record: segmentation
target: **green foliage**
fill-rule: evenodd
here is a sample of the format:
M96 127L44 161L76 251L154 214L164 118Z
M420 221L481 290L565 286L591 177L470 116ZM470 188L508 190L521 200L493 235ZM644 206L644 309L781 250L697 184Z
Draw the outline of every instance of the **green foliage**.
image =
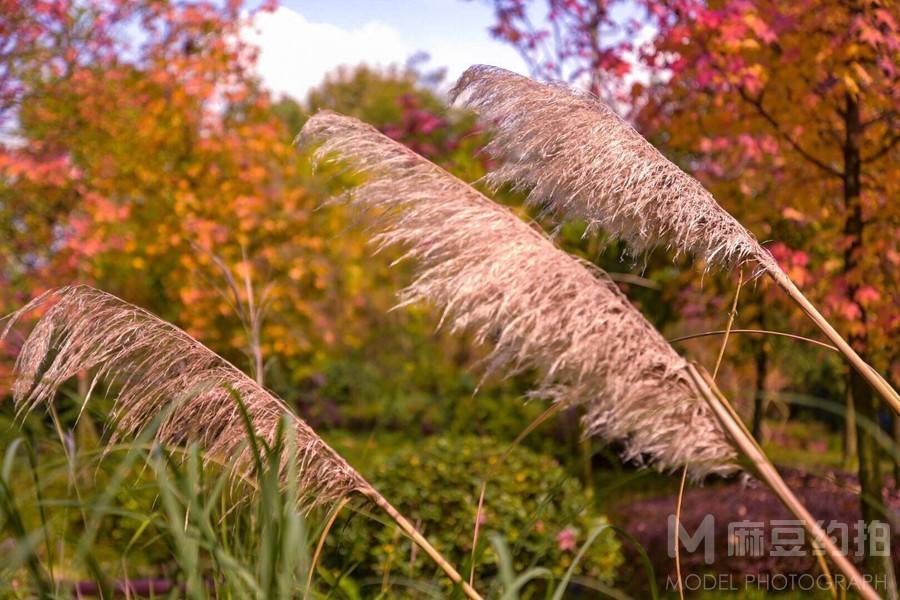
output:
M0 555L0 597L28 597L32 590L49 597L69 598L73 592L73 580L96 582L108 598L115 581L162 577L165 586L183 586L185 598L298 598L305 590L310 561L307 519L298 506L295 487L282 485L282 476L296 478L298 465L289 462L282 472L282 455L293 438L281 427L272 447L251 435L249 442L258 468L238 481L228 468L220 468L195 445L185 449L165 449L149 442L162 417L133 443L111 447L104 461L93 448L75 453L56 444L42 443L39 449L22 437L6 445L0 473L0 538L14 550Z
M372 479L377 488L387 490L394 505L420 528L438 549L457 564L470 563L474 524L480 490L485 477L489 477L476 556L476 580L489 581L499 573L500 557L489 541L492 536L502 536L509 548L510 564L518 573L539 565L560 578L573 562L578 549L596 527L606 523L605 518L590 511L590 500L576 480L570 476L552 459L519 447L513 448L501 463L505 446L488 438L469 436L443 436L430 438L421 444L398 451L387 459L378 461ZM349 556L374 579L387 573L417 580L432 575L435 568L391 525L375 528L370 521L353 519L331 540L330 559ZM620 545L611 532L603 532L591 545L575 570L577 574L604 581L610 580L621 562Z
M304 595L312 548L322 535L326 513L300 514L294 489L282 483L296 479L296 464L280 469L282 452L293 436L278 434L272 447L250 434L247 448L256 455L253 471L233 480L231 471L195 446L167 449L151 443L156 428L169 412L164 408L152 426L132 442L103 447L90 408L76 421L81 402L63 402L48 415L31 414L20 429L0 413L0 543L14 551L0 555L0 597L46 590L50 597L69 598L74 581L109 588L124 579L161 579L184 588L186 597L295 598ZM554 459L517 447L500 463L506 445L470 435L419 439L408 432L387 432L352 445L353 434L331 432L337 448L422 529L428 538L466 573L470 563L472 526L478 493L484 476L490 475L476 564L477 584L489 597L532 598L536 592L558 592L568 587L607 590L621 562L620 546L605 519L590 510L591 500ZM378 509L357 501L347 507L327 539L326 554L313 575L311 597L372 598L383 588L391 589L385 597L444 597L447 593L445 578L422 553L410 564L411 546Z
M417 84L417 74L413 71L394 68L383 70L361 66L352 69L341 68L328 75L323 83L309 93L307 103L310 114L322 109L332 110L360 118L377 125L401 121L404 110L397 100L406 95L414 95L426 104L429 109L435 111L443 111L443 105L440 99Z

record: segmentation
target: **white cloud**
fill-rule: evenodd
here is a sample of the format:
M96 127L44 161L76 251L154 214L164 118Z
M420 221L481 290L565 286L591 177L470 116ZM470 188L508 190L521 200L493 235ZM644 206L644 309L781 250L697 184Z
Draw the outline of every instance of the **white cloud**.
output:
M523 74L528 74L524 61L512 47L490 39L485 34L484 39L466 40L460 42L443 39L434 41L431 47L423 49L429 54L431 60L429 66L447 68L447 84L452 84L463 72L468 67L475 64L489 64L501 67Z
M370 21L357 28L347 29L328 23L309 22L302 14L280 5L274 12L258 14L253 26L243 30L243 38L260 48L257 70L263 81L272 91L303 99L308 91L322 81L326 73L342 65L356 65L362 63L385 66L404 63L415 51L405 43L397 30L379 21Z

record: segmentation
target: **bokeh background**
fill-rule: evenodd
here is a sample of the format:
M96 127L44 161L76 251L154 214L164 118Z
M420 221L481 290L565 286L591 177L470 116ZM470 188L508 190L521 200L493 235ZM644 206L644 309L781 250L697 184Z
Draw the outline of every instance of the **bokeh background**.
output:
M477 499L488 458L498 456L548 405L527 398L530 376L480 378L486 349L437 327L439 316L427 305L390 311L411 272L393 248L373 257L364 217L323 202L353 182L345 172L311 169L307 155L291 142L310 114L327 108L363 119L465 180L477 183L492 159L481 150L492 134L470 114L447 105L447 91L461 71L473 63L495 64L544 80L561 80L602 97L678 165L700 179L758 238L870 363L896 385L900 381L898 247L900 161L897 6L885 2L637 0L456 0L251 3L154 0L4 0L0 7L0 313L11 312L46 289L74 282L91 283L180 326L276 392L460 562L469 556ZM575 410L559 414L521 441L493 482L482 527L507 539L517 571L540 564L562 574L597 522L620 526L646 549L656 574L648 575L633 542L612 534L593 546L579 576L645 598L652 578L664 589L675 568L666 551L666 518L674 509L680 474L655 474L617 461L616 448L581 438ZM867 505L884 520L894 519L898 463L890 439L900 437L900 424L863 388L852 395L846 367L834 352L794 339L745 333L731 336L718 377L719 384L819 518L855 523ZM577 223L561 226L522 204L521 194L502 188L491 196L545 227L561 247L606 269L640 310L670 339L725 328L739 278L662 248L639 257ZM321 571L360 584L359 598L390 587L391 578L428 579L435 573L390 527L352 516L330 536ZM731 478L687 490L684 520L691 530L710 512L720 521L789 518L766 491ZM817 337L783 293L747 270L733 327ZM109 404L98 398L76 422L87 373L59 401L60 422L75 449L99 446ZM711 565L688 553L682 567L697 573L818 573L815 560L724 556ZM126 518L105 524L96 555L112 565L139 527ZM135 573L155 575L171 560L164 545L150 542L129 556ZM37 414L24 425L43 456L60 453L51 421ZM710 367L716 363L721 336L678 341L680 352ZM21 435L10 402L0 402L0 450ZM0 347L5 383L21 340L14 335ZM496 574L497 555L488 553L479 577L487 581ZM146 490L118 501L153 506L153 494ZM15 535L0 529L0 547L13 548ZM571 597L599 593L585 582ZM873 474L860 489L859 468ZM25 586L10 575L8 589Z

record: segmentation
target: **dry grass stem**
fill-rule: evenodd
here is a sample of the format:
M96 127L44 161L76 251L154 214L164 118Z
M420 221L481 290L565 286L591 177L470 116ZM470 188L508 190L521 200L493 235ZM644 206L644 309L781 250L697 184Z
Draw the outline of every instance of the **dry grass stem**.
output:
M706 337L715 336L721 336L727 334L756 334L782 337L803 342L830 350L834 352L839 352L838 348L834 346L818 340L790 333L778 331L759 329L732 329L728 330L716 330L684 335L668 339L669 343L673 343Z
M682 507L688 471L685 467L682 473L676 505L675 522L675 534L674 547L677 587L680 599L684 600L684 590L680 558L680 536Z
M693 477L730 470L734 452L705 403L691 391L684 362L603 272L559 250L547 237L470 186L359 120L323 111L307 121L300 139L319 143L317 160L335 158L364 175L364 181L348 195L348 203L369 211L379 231L374 240L379 248L397 244L407 249L406 257L416 260L418 271L414 282L401 293L401 305L427 300L440 308L453 330L471 330L478 341L493 343L487 371L519 372L535 368L541 375L536 395L585 408L584 425L587 433L623 444L623 457L670 470L689 463Z
M713 380L715 380L721 366L727 346L730 334L737 312L739 299L743 284L743 269L740 270L738 282L733 301L726 325L725 333L718 354L714 369L712 375Z
M480 528L487 486L489 481L499 470L511 452L524 438L547 420L558 413L563 406L561 403L553 403L522 430L487 472L482 483L477 504L474 522L471 561L472 565L470 571L469 583L473 585L474 581L476 562L476 554L478 546Z
M810 542L816 550L817 557L820 557L818 550L829 557L834 564L847 578L849 583L859 595L867 600L877 600L879 597L868 580L862 576L853 564L837 546L806 508L792 492L751 434L735 410L721 393L713 380L706 372L691 364L688 368L688 372L697 393L705 399L714 413L742 453L752 464L757 475L804 526L811 536ZM828 572L827 565L823 571Z
M349 496L338 502L328 519L320 535L313 555L309 567L303 596L303 600L305 600L309 597L312 586L312 580L317 568L318 562L324 547L327 537L340 513L349 501Z

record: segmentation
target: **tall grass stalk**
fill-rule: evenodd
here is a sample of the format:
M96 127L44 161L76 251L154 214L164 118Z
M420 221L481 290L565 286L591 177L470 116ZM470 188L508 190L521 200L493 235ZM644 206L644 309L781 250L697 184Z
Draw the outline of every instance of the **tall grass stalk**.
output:
M514 371L533 366L543 372L543 393L554 390L559 401L587 403L588 431L599 418L613 439L631 436L632 452L647 452L668 467L679 466L697 469L692 451L698 443L717 444L724 430L776 495L803 522L832 559L867 599L878 597L848 559L841 554L793 494L735 414L728 411L712 380L703 378L695 367L680 357L601 272L596 275L509 212L458 179L373 128L349 117L321 111L307 122L300 138L319 142L318 157L342 160L365 177L349 201L370 210L381 230L376 238L382 246L398 243L409 249L407 255L420 263L419 275L403 295L406 303L425 299L438 305L457 328L474 328L479 339L494 341L493 364ZM689 407L693 419L682 420L685 413L672 420L667 410ZM647 428L664 428L665 436L645 438L640 435ZM678 387L683 369L691 391L687 395ZM708 428L708 411L715 415L719 428ZM653 410L631 412L636 402ZM714 470L700 463L700 473ZM697 410L698 397L706 410ZM690 436L689 449L681 442Z
M799 341L824 348L835 352L839 352L838 348L824 342L814 339L786 332L761 329L730 329L728 330L715 330L689 334L668 339L669 343L674 343L703 337L718 336L724 336L726 333L730 335L735 334L755 334L782 337Z
M562 404L557 403L551 405L539 415L522 431L518 435L488 471L484 478L479 494L474 521L470 572L469 579L470 584L474 584L476 561L481 521L488 482L494 474L499 471L509 454L525 437L558 412L562 408Z
M445 558L370 484L277 397L183 331L148 312L107 293L84 285L51 291L14 313L0 336L0 341L24 314L38 307L47 308L24 342L16 362L13 395L20 415L52 403L58 388L79 372L95 371L88 395L101 381L118 389L111 415L111 444L124 436L143 434L153 425L153 437L162 444L197 444L209 455L230 461L234 473L263 472L263 449L273 448L283 432L282 419L289 420L291 439L275 468L281 484L292 490L298 506L307 511L340 501L356 493L384 510L472 600L480 597ZM177 508L173 496L163 494L163 505L173 518ZM189 562L197 548L185 542L182 559ZM198 591L198 581L188 580L189 596ZM263 551L263 565L274 549ZM160 406L170 406L170 411L160 413ZM166 478L166 473L156 470L159 477ZM176 540L185 539L173 531Z
M717 387L711 377L692 364L689 368L693 382L699 392L708 403L743 455L748 458L755 472L767 485L779 499L803 525L812 536L814 540L840 571L845 574L858 593L867 600L876 600L880 597L871 586L825 532L788 486Z

